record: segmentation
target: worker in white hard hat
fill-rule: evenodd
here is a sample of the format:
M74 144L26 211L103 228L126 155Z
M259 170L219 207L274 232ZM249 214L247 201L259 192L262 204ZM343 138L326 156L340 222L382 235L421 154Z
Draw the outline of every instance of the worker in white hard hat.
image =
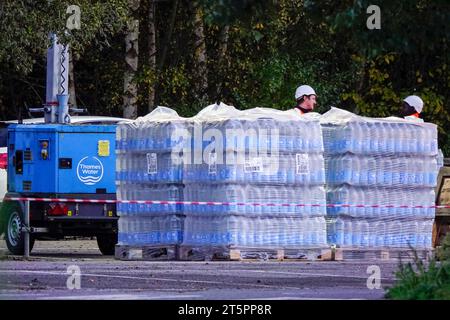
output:
M422 120L420 118L420 113L422 112L423 106L424 105L423 100L419 97L415 95L413 95L406 97L403 101L402 109L401 112L403 117L408 120L418 121Z
M304 114L313 111L316 104L316 98L317 96L313 88L308 85L302 85L297 88L295 93L295 97L297 104L295 108L300 114Z

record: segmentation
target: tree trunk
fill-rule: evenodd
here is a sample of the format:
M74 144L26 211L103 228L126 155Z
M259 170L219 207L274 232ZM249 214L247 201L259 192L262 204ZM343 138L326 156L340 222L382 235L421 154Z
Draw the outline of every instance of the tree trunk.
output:
M148 31L149 53L149 69L152 71L153 75L156 74L156 40L155 17L155 0L149 0L148 25ZM156 82L154 76L149 84L148 93L148 112L150 112L154 109L155 105L155 94Z
M124 118L135 119L137 116L137 95L138 91L137 84L135 81L135 77L138 67L138 59L139 49L138 45L139 29L139 17L138 13L140 4L140 0L128 0L129 12L129 19L127 22L127 28L125 37L126 51L125 57L126 67L124 75L123 113Z
M164 39L164 41L161 47L161 56L158 65L158 70L161 71L164 65L167 54L168 48L169 47L173 31L176 17L177 9L179 0L173 0L172 5L171 14L168 29Z
M72 52L69 52L69 105L71 105L73 107L77 107L76 96L75 86L74 69L73 56Z
M198 98L202 100L207 99L208 80L207 69L207 57L205 37L203 18L203 12L197 1L190 1L189 4L190 10L193 17L194 29L193 31L194 35L194 68L193 72L195 84L195 94Z
M230 25L225 25L222 29L219 38L219 45L217 57L217 63L220 76L221 75L225 69L224 62L228 47L228 42ZM216 101L218 101L222 99L223 83L224 85L223 77L218 78L220 79L216 79L217 83L216 94Z

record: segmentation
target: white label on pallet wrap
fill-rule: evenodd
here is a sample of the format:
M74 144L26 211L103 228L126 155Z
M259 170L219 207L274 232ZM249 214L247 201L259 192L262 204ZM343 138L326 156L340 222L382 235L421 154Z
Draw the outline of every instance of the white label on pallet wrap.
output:
M309 155L307 154L296 154L296 173L301 175L310 173L309 172Z
M156 174L157 172L157 154L155 153L148 153L146 154L147 160L147 173L150 174Z
M244 171L247 173L257 172L259 173L263 172L263 168L262 159L261 157L253 157L255 158L246 159L244 167Z

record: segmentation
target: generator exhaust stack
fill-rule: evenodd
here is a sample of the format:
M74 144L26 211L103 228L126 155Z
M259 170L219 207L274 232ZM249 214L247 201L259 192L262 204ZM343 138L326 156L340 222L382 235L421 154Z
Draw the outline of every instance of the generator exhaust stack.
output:
M68 102L68 86L69 54L68 47L58 43L58 39L55 33L50 34L51 44L50 48L47 51L47 65L46 88L46 102L44 108L45 123L69 123L70 121ZM59 101L58 95L66 95L67 99L62 97Z

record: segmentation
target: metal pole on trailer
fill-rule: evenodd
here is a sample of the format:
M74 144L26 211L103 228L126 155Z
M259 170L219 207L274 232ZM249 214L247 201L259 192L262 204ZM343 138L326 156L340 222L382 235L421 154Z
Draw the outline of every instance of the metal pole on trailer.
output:
M24 234L24 256L27 260L28 259L30 254L30 201L28 200L26 201L25 202L25 215L24 220L25 228L23 228L25 233Z

